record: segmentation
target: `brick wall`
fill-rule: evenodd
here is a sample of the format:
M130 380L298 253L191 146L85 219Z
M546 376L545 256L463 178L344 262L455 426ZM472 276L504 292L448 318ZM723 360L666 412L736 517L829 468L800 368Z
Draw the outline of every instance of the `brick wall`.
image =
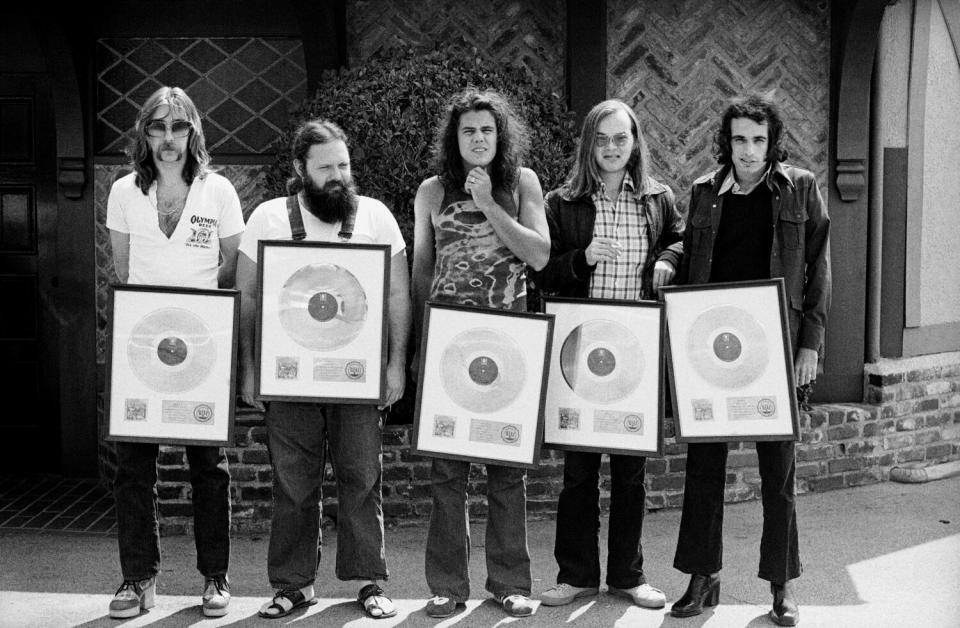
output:
M960 458L960 352L902 360L886 360L866 367L867 404L819 404L801 415L801 440L797 448L797 489L799 493L822 491L887 481L891 467L906 464L934 464ZM233 524L237 531L266 531L270 525L272 475L267 454L262 414L242 409L237 419L236 446L228 450L233 480ZM410 425L387 425L383 441L383 487L385 516L391 525L426 521L430 512L429 460L410 455ZM187 532L192 527L189 484L182 447L162 447L158 489L165 533ZM667 420L665 456L647 460L648 509L673 508L681 506L687 446L675 443L671 420ZM543 450L540 468L528 471L528 512L531 517L552 517L562 481L562 452ZM759 499L761 490L754 443L731 443L727 469L726 501L733 502ZM478 517L485 514L485 475L483 465L473 465L469 485L471 514ZM334 524L336 519L336 492L332 473L328 465L324 493L325 524ZM609 502L609 478L601 479L601 504L605 510ZM609 471L604 459L604 474ZM110 473L109 462L103 468Z

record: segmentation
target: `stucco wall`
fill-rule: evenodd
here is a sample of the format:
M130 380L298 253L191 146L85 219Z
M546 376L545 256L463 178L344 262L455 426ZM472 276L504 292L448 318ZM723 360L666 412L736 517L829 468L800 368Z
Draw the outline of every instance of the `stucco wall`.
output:
M960 68L939 2L933 1L930 16L930 31L924 120L923 164L924 162L920 279L921 311L920 324L926 326L960 321L960 247L956 246L960 213L960 190L956 183L956 172L960 159L960 82Z

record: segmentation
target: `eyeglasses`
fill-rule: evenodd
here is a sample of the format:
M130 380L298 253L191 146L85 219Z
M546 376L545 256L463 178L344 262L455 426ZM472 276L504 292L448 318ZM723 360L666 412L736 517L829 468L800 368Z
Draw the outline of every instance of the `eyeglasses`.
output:
M163 120L156 119L146 124L144 128L147 135L156 138L165 137L168 127ZM191 123L185 120L175 120L169 127L171 135L175 138L182 138L187 136L192 129Z
M595 146L598 148L604 148L609 145L611 140L616 147L621 148L627 144L630 139L630 136L626 134L619 134L612 137L604 135L597 135L595 138Z

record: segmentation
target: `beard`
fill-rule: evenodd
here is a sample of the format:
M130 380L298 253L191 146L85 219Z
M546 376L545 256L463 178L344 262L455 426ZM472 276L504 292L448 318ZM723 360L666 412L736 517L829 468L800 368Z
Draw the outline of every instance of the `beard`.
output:
M321 221L332 224L343 221L346 217L356 206L356 189L352 180L345 183L341 181L330 181L321 187L316 185L310 177L306 176L303 180L304 204L308 211Z

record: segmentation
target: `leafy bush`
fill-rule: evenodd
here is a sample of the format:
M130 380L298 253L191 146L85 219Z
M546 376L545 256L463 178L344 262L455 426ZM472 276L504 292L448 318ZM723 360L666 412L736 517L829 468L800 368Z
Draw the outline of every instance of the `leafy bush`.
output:
M467 87L498 90L506 96L531 129L531 149L525 164L538 174L545 193L561 183L570 166L576 134L575 121L556 85L546 85L524 68L509 66L481 59L475 50L466 53L457 45L433 51L391 50L380 52L360 67L324 72L317 93L292 113L287 130L277 141L277 160L266 171L266 185L271 197L285 195L285 181L292 172L288 147L295 128L304 120L320 117L330 119L342 127L350 139L352 167L355 179L362 193L380 200L393 210L408 246L413 245L413 201L420 182L435 174L430 168L433 135L449 97Z
M393 210L412 257L413 235L413 200L421 181L437 173L430 170L432 138L450 96L468 87L497 90L505 95L530 129L530 151L524 164L538 174L544 193L561 184L571 164L577 131L573 114L569 112L557 85L546 85L524 68L508 66L481 59L475 50L468 52L456 45L433 51L393 50L377 54L360 67L324 72L317 93L292 112L286 132L277 140L277 158L264 175L269 198L286 195L285 182L293 171L288 148L294 131L305 119L328 118L342 127L350 139L352 170L360 192L382 201ZM416 386L409 380L403 399L393 406L389 423L409 423L412 419ZM537 290L529 291L528 309L538 310ZM411 358L417 347L410 347Z

